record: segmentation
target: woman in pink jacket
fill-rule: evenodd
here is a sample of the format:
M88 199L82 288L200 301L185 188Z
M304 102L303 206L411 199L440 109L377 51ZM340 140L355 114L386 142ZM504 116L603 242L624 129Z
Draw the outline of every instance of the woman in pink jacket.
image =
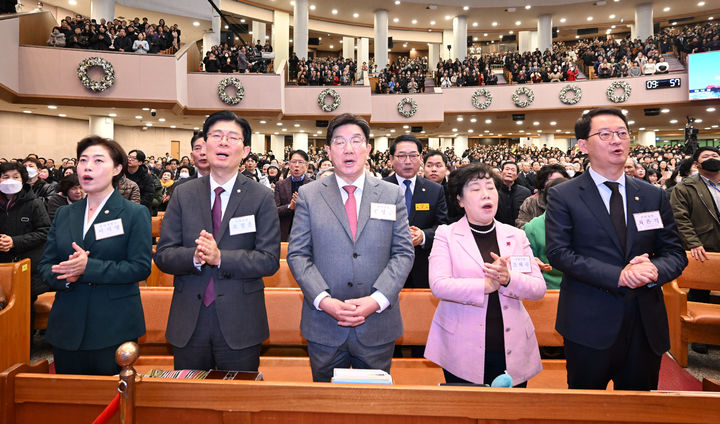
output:
M524 232L493 219L497 210L499 178L488 165L477 163L460 167L450 175L448 187L452 198L456 198L467 214L461 220L453 224L438 227L429 261L429 282L433 294L440 299L430 331L424 357L442 366L447 383L466 383L489 384L498 376L507 371L514 386L525 387L529 379L539 373L542 368L533 324L521 300L543 298L546 286Z

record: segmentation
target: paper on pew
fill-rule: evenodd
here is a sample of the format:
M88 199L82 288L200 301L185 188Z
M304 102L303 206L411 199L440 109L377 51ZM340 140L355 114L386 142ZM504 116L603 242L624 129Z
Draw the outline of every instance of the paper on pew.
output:
M331 381L334 383L368 384L393 384L392 376L383 370L373 369L359 369L335 368L333 372L333 377Z

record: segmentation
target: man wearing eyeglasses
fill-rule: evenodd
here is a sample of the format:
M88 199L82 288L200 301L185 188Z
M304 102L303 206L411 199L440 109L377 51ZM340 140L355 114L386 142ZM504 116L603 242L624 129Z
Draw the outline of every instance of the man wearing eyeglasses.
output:
M292 225L298 190L303 185L313 181L307 174L309 156L302 150L296 150L291 153L289 163L290 169L289 178L285 178L276 184L274 197L280 219L281 233L281 240L284 242L288 241L290 232Z
M280 241L278 215L271 190L239 173L239 165L250 152L251 128L247 121L226 110L209 115L204 124L206 158L210 168L210 174L193 180L176 187L165 214L155 259L157 266L164 272L175 275L173 296L165 336L173 347L174 369L212 369L254 371L258 369L261 342L269 336L262 277L274 274L279 269Z
M395 340L404 334L398 299L399 293L412 266L414 254L403 193L400 188L365 173L364 168L370 149L368 138L370 129L366 120L351 114L343 114L334 118L327 127L326 150L334 166L335 175L301 187L297 199L287 258L290 268L304 295L301 326L302 334L307 340L313 380L327 382L331 380L334 368L357 368L390 370Z
M412 269L405 283L404 288L429 288L428 275L428 260L437 227L448 222L448 211L443 188L440 184L417 175L422 161L420 154L422 150L422 144L415 136L407 134L397 137L389 149L394 173L383 180L398 185L403 191L408 213L411 239L415 250L415 257Z
M580 150L589 156L591 166L581 176L549 189L546 213L547 255L551 266L563 272L555 329L564 337L568 386L572 389L605 389L611 379L616 390L657 390L661 357L669 348L668 324L661 286L679 276L688 262L665 191L639 179L626 177L623 170L628 155L631 135L625 117L619 109L599 108L584 115L575 123L575 133Z

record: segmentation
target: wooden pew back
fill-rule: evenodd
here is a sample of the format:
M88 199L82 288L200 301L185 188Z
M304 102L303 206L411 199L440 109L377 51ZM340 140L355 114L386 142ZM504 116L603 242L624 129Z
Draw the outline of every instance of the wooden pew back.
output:
M25 259L15 263L0 263L0 282L6 295L8 304L0 313L0 370L3 370L18 362L29 362L30 358L30 259Z
M712 252L707 252L709 260L702 262L698 261L691 256L690 252L687 252L688 260L688 266L684 269L682 274L677 279L677 285L682 288L688 288L710 290L720 290L720 253Z

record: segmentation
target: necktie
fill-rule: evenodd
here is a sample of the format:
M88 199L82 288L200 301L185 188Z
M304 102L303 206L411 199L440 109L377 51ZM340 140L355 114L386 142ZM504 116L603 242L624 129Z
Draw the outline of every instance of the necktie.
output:
M221 195L225 190L221 187L217 187L215 190L215 198L212 209L213 236L217 238L222 219L222 204ZM214 279L211 275L203 297L203 304L207 307L214 302L215 298L214 283Z
M607 181L603 183L611 189L612 193L610 199L610 217L618 237L624 253L625 252L626 246L626 227L624 210L622 196L619 191L619 183Z
M407 211L408 219L409 219L411 211L412 200L411 181L406 179L402 182L404 183L406 187L404 195Z
M356 187L352 185L347 185L342 187L348 194L348 198L345 204L345 209L347 216L353 240L355 240L356 233L357 227L357 217L356 200L354 194Z

